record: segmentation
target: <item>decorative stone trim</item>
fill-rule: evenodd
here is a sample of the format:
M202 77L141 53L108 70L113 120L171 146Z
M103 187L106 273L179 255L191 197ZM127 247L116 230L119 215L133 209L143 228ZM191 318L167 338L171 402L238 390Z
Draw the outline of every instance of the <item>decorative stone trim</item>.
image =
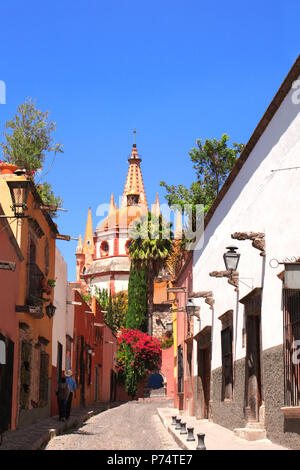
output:
M213 309L214 301L213 296L213 292L211 291L201 291L199 292L193 292L190 297L195 298L204 298L206 303L209 305L211 310Z
M233 309L229 310L217 318L221 321L222 325L222 330L227 328L228 327L232 327L233 317Z
M257 249L261 251L260 256L265 256L266 254L265 234L261 232L236 232L230 235L232 239L243 240L252 240L252 246Z
M228 283L234 286L235 287L235 291L238 291L239 287L239 279L238 281L239 275L237 271L230 272L232 271L214 271L208 274L212 277L218 277L216 278L224 277L228 278Z
M299 419L300 417L300 406L294 406L292 407L282 407L281 409L286 419Z

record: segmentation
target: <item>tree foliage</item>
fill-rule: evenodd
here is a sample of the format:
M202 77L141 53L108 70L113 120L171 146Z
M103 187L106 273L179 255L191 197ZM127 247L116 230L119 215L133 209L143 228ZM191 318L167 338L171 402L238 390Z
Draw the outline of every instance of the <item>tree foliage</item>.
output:
M146 274L144 269L138 269L133 266L131 266L129 278L128 289L128 307L126 315L126 328L133 329L137 329L143 331L147 331L147 313L148 291Z
M205 213L209 210L214 200L220 191L224 182L244 147L243 144L233 143L231 148L228 145L230 138L227 134L223 134L220 140L215 139L206 139L203 144L202 139L197 139L196 146L189 153L190 158L194 165L193 166L196 171L196 181L191 184L190 189L182 185L168 185L163 181L159 184L166 189L167 193L166 198L169 206L176 205L180 205L183 209L185 204L193 207L199 204L203 204Z
M63 203L63 199L59 196L55 196L55 195L50 184L46 182L42 183L44 184L38 184L37 183L36 188L40 196L44 203L45 204L53 206L61 207ZM55 218L56 216L57 218L57 213L54 209L54 211L49 211L50 215Z
M152 333L153 298L154 294L154 281L160 271L165 266L166 261L173 249L173 234L171 230L170 223L165 221L160 214L158 218L150 212L148 214L137 219L129 232L129 236L132 241L129 249L129 253L132 265L138 270L144 269L146 274L148 291L148 334Z
M120 329L125 328L126 320L126 315L128 304L128 295L127 291L121 291L116 293L112 295L107 289L101 289L96 286L95 289L94 294L97 300L101 306L107 313L104 314L104 318L105 322L109 325L114 332L116 332Z
M45 182L38 184L42 177L48 173L53 164L56 154L63 153L62 145L54 142L53 134L56 129L56 123L49 120L49 111L44 112L36 108L35 102L31 99L27 99L24 103L18 106L16 115L4 125L7 132L3 132L4 140L0 144L4 161L16 165L22 169L25 169L28 176L33 179L39 174L39 178L37 182L37 189L44 203L58 206L62 206L63 200L59 197L55 197L50 184ZM42 176L40 174L44 168L46 156L52 153L53 159L46 173ZM56 215L55 212L51 212L51 216Z

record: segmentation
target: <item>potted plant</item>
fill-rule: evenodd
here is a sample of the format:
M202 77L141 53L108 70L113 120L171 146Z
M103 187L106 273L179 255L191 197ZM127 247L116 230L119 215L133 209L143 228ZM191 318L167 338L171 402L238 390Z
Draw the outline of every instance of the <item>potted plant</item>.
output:
M4 161L0 161L0 167L1 173L2 175L13 174L18 168L18 166L12 163Z
M40 281L41 291L46 294L49 295L51 294L51 287L48 283L48 282L45 278Z
M56 283L57 277L53 278L55 279L48 279L48 285L52 288L54 288Z

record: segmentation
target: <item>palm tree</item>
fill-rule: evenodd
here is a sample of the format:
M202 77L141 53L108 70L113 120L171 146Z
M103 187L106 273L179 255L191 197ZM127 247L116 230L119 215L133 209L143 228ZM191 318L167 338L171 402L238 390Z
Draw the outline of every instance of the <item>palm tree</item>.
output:
M173 250L173 234L170 229L171 225L163 219L162 215L156 216L149 211L148 214L136 220L133 226L130 230L129 235L131 242L129 253L132 265L137 269L145 269L147 278L148 296L148 334L152 335L153 300L154 296L154 280L165 265L166 261Z

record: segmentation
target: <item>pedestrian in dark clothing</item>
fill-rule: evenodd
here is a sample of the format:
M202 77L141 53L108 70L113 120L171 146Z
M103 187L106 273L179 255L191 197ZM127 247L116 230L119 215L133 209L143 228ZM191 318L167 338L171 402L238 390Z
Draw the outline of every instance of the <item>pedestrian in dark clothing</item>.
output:
M69 388L66 382L66 378L64 377L63 376L58 384L56 391L58 401L59 415L59 420L62 421L66 421L66 416L67 404L68 398L70 393Z
M69 370L65 372L66 378L66 382L69 388L70 392L67 403L66 412L66 419L69 419L70 414L71 410L71 406L73 397L73 393L74 393L77 387L75 379L72 376L73 374L71 370Z

